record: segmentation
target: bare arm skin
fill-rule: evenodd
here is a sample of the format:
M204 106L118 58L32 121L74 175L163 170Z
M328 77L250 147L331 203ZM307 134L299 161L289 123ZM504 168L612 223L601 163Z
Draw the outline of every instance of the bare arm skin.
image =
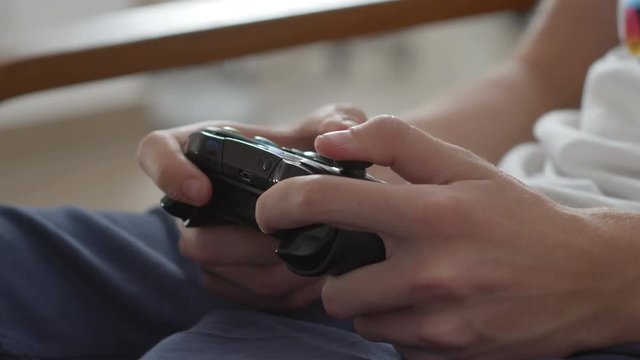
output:
M616 0L545 0L541 5L531 25L517 50L509 60L491 73L473 83L445 95L422 109L410 112L399 117L405 121L420 128L441 139L468 149L494 163L512 146L531 139L531 128L536 119L544 113L554 109L578 107L588 66L618 43L616 29Z

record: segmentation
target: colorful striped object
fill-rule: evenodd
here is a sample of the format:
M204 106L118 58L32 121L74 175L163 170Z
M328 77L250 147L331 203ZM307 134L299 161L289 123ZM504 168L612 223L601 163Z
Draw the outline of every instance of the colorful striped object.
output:
M624 21L623 25L624 37L625 42L630 52L636 56L640 56L640 0L623 0L622 2L623 6L622 13Z

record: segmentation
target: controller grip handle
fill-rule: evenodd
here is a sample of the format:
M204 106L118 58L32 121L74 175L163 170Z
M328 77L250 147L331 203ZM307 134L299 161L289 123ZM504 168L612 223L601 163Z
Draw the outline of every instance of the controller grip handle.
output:
M281 240L277 253L285 262L291 271L302 276L320 276L325 274L340 275L363 266L383 261L385 257L385 248L382 240L377 234L344 230L322 225L314 225L299 229L283 230L274 235Z

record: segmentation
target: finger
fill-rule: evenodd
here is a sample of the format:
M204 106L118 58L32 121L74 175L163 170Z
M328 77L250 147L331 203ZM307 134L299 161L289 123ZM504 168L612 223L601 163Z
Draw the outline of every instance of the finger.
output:
M393 239L383 236L384 243L396 246L384 261L359 268L350 272L328 279L323 290L323 299L327 312L339 318L349 318L393 311L417 305L427 305L431 311L439 310L458 303L470 292L469 276L475 276L465 271L463 266L448 254L458 251L450 246L450 241L433 241L428 233L418 237L410 234L407 238Z
M272 298L257 295L238 285L230 282L213 274L205 274L203 282L205 287L221 297L232 300L235 304L244 305L263 310L273 311L286 313L298 310L318 300L323 282L314 283L284 297Z
M250 138L257 136L267 138L280 146L298 148L300 144L309 142L292 129L284 129L272 127L260 126L253 125L232 123L230 126L234 128L243 135Z
M210 121L200 122L181 127L168 130L166 131L171 131L178 140L180 144L184 144L191 133L210 127L216 127L220 128L225 127L230 127L236 130L243 135L247 137L261 136L268 138L273 141L277 142L277 140L286 140L292 136L291 131L287 129L248 124L230 121L219 121Z
M344 115L344 118L349 119L358 124L361 124L367 121L368 118L365 112L363 112L360 108L356 107L351 104L347 103L336 104L336 111Z
M264 233L271 233L283 229L296 228L313 224L326 224L349 230L364 231L395 236L406 236L423 232L423 228L428 225L430 220L437 218L429 212L440 211L440 204L449 202L450 192L432 185L415 186L403 184L385 184L356 179L325 175L310 175L287 179L275 185L261 195L256 204L256 221ZM389 214L389 209L393 209L393 213ZM420 198L420 202L415 201Z
M155 131L145 137L141 142L138 148L138 157L140 165L147 174L161 190L174 199L194 205L199 206L206 204L211 196L212 190L210 182L206 176L192 163L184 156L182 148L189 134L208 127L230 126L235 128L246 136L251 137L258 135L269 138L276 142L291 142L292 134L286 130L270 129L231 122L209 121L171 129Z
M248 265L264 266L281 264L282 262L275 252L279 243L277 239L261 233L252 228L234 225L225 225L207 228L185 229L179 243L182 254L203 266Z
M264 297L273 298L283 297L293 293L314 283L321 280L318 278L314 278L297 276L287 269L285 265L281 264L272 266L224 266L204 269L209 274L214 274L218 277L238 286L246 289L253 294Z
M330 116L325 118L318 122L317 129L315 134L309 143L311 149L313 149L313 144L315 140L315 137L321 134L338 131L346 130L352 127L360 124L356 122L350 118L346 118L339 114L334 114Z
M293 133L297 134L299 138L298 148L312 150L315 138L319 135L327 132L345 130L353 126L367 122L367 115L361 110L350 104L345 103L343 104L333 104L325 106L316 111L308 120L302 122L300 126L294 129Z
M412 284L411 270L403 259L399 257L391 257L382 262L365 266L336 277L329 277L326 281L322 291L323 303L327 312L334 317L342 319L350 319L369 314L392 311L409 307L423 299L418 297Z
M488 163L470 152L454 145L446 143L431 136L424 132L401 121L394 117L385 115L376 118L358 126L353 127L346 131L341 131L325 134L318 137L315 144L317 150L327 157L338 160L358 160L369 161L379 165L390 167L397 173L408 181L414 183L448 184L456 181L482 178L486 178L496 173Z
M190 161L183 154L181 144L185 135L182 129L173 131L156 131L150 134L143 139L138 149L138 156L139 162L144 171L154 182L157 186L171 198L194 205L199 206L206 204L211 196L211 184L207 177Z
M391 343L398 346L428 349L435 353L441 354L448 353L469 345L473 342L474 336L462 317L456 311L456 305L435 304L430 303L425 307L409 307L391 311L359 316L354 319L354 326L356 331L365 338L371 341L379 341Z

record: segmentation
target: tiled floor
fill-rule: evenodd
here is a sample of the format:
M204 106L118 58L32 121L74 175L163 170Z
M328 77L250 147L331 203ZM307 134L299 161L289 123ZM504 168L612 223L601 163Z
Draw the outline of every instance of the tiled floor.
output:
M454 83L462 83L503 59L512 47L522 26L511 16L486 16L459 23L452 23L356 43L350 41L336 47L316 46L295 49L288 52L268 54L258 60L248 59L215 67L196 68L182 72L165 73L151 80L146 103L133 106L129 104L123 109L67 119L31 127L0 131L0 202L41 206L71 204L92 208L128 210L141 210L156 204L161 194L138 168L135 153L138 141L152 128L150 118L156 126L201 120L206 117L243 119L268 124L291 121L316 106L329 101L349 100L358 103L371 112L395 112L428 98ZM68 106L76 106L79 101L71 101Z

